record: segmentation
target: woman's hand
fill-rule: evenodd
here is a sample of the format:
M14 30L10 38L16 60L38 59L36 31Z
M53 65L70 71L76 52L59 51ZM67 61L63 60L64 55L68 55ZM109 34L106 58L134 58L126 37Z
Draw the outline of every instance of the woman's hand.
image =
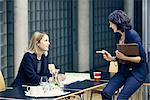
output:
M103 53L104 51L103 56L103 58L108 61L112 61L112 57L110 53L109 54L106 50L102 50Z
M116 55L117 58L122 60L131 62L135 63L139 63L141 61L141 57L140 56L132 57L125 56L125 55L117 50L115 51Z
M116 55L116 56L118 59L125 60L125 58L128 56L126 56L122 53L117 50L115 51Z

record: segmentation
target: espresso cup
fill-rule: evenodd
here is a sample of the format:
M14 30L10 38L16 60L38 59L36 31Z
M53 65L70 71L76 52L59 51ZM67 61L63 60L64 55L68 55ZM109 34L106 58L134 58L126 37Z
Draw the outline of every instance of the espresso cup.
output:
M29 95L33 95L36 96L40 94L43 94L44 92L41 86L27 86L27 92Z
M100 81L101 79L101 72L93 72L95 82L96 81Z

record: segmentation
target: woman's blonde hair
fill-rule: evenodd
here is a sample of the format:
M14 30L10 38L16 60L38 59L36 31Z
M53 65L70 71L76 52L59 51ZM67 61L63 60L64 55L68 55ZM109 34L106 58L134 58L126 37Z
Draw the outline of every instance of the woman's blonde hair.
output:
M39 43L43 36L48 34L44 32L34 32L34 33L31 38L28 48L28 51L32 53L36 53L37 51L37 47L38 49L37 43Z

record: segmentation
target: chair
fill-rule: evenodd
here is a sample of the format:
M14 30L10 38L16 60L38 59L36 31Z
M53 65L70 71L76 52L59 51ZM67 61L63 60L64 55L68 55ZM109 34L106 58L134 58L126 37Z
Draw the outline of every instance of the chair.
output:
M53 64L48 64L48 68L51 74L52 73L56 73L58 70L58 78L62 81L66 79L64 78L66 78L64 74L59 73L59 69L56 69L55 65Z
M50 72L54 72L56 69L55 65L53 64L48 64L48 68Z
M4 78L1 71L0 72L0 91L6 90L5 89L5 83Z

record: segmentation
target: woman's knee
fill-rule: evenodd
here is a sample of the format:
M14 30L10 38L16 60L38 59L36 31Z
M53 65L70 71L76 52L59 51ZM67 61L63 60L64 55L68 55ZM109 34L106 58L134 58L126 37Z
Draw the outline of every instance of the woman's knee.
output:
M108 93L110 92L104 89L101 94L102 95L102 99L105 100L112 100L112 96L111 93Z
M121 94L119 96L118 94L117 100L128 100L130 96L125 95Z

